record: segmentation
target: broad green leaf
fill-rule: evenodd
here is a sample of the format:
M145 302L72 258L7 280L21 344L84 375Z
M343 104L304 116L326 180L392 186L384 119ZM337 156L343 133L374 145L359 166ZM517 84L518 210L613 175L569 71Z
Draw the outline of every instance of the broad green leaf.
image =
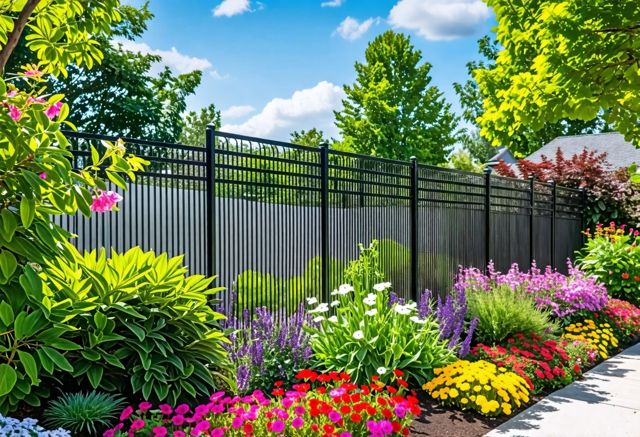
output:
M35 206L35 200L27 197L22 197L20 204L20 214L22 223L25 228L29 228L35 216L36 207Z
M5 326L8 326L12 324L14 320L14 313L12 308L10 304L9 304L4 300L0 302L0 318Z
M23 367L26 373L29 377L34 385L41 383L38 377L38 371L36 361L32 355L26 351L18 350L18 356Z
M0 365L0 396L4 396L10 393L16 383L17 379L17 372L9 365L4 363Z
M56 350L49 347L42 347L43 352L48 356L59 369L69 372L73 372L73 366L69 362L66 357Z

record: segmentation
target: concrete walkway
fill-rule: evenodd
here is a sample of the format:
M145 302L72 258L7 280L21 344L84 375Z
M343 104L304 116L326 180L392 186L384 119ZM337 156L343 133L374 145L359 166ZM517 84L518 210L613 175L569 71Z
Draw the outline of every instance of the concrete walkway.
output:
M517 415L489 433L484 437L640 437L640 343L627 349L620 354L604 362L585 374L583 379L555 392L538 403Z

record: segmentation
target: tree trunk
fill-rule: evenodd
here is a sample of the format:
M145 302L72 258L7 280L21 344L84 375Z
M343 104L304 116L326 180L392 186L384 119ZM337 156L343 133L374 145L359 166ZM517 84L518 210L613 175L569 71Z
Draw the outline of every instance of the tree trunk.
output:
M0 51L0 74L4 74L5 67L10 57L17 45L30 16L38 4L42 0L28 0L26 4L14 22L13 30L8 35L8 39L6 44Z

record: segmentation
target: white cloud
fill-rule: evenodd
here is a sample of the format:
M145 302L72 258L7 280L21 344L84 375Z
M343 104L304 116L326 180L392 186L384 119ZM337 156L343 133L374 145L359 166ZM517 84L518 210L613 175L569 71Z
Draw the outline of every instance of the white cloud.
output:
M224 79L228 77L220 75L213 67L211 63L208 59L189 56L181 53L174 47L169 50L154 49L144 42L138 42L127 40L115 40L112 44L117 45L121 45L123 49L137 53L150 54L160 56L162 61L152 67L151 71L152 75L158 73L164 66L168 66L173 71L180 74L187 73L195 70L208 71L211 76L218 79Z
M223 0L219 5L214 8L213 13L215 17L224 16L229 17L251 11L251 5L249 0Z
M254 107L250 105L238 105L236 106L232 106L226 109L221 112L221 116L223 120L230 119L236 119L241 118L255 111Z
M349 16L343 20L338 27L335 32L339 34L343 38L351 41L355 40L359 38L371 28L371 26L379 22L379 18L370 18L360 23L358 20Z
M321 3L321 7L340 7L343 3L344 0L329 0L331 1L326 1Z
M389 21L392 26L416 31L418 35L428 40L450 40L472 35L477 31L481 24L491 17L491 11L482 0L401 0L390 10Z
M336 85L326 81L322 81L313 87L297 91L289 98L275 98L266 104L262 111L241 124L226 124L222 126L221 131L282 140L288 140L291 132L295 130L317 128L324 131L326 136L337 136L337 130L334 124L333 110L339 110L342 106L341 100L345 97L343 89Z

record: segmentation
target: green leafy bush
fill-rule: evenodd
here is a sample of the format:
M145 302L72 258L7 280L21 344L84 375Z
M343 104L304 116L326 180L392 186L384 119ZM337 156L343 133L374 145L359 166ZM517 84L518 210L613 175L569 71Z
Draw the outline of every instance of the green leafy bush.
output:
M89 393L65 393L61 397L50 402L44 413L44 423L50 428L64 428L78 435L97 435L102 431L110 427L112 423L118 419L118 414L127 404L123 398L110 394L93 391Z
M43 382L57 372L69 372L74 370L64 355L70 350L80 347L64 337L72 328L70 323L75 314L68 309L68 301L58 302L43 285L37 274L45 260L56 256L71 257L73 252L67 242L70 234L50 221L51 216L56 215L81 213L88 216L95 201L106 193L106 183L98 176L104 174L117 185L126 188L122 174L133 181L136 172L146 164L144 160L128 155L122 143L106 143L102 155L92 146L90 161L84 169L76 171L71 168L69 145L60 128L69 112L62 95L43 96L42 73L32 69L28 75L15 76L14 81L22 83L19 90L14 83L0 79L0 157L0 413L15 410L21 401L35 407L40 406L40 399L48 394L48 384Z
M213 310L208 301L220 288L210 288L213 278L206 278L200 275L186 276L187 270L182 263L182 257L169 258L166 254L156 255L136 247L122 254L112 253L109 259L104 249L76 256L72 261L59 257L46 265L46 276L53 294L67 299L70 311L78 313L71 321L74 328L71 340L82 346L82 350L70 352L67 357L73 366L73 376L81 386L88 384L95 389L144 397L146 399L175 402L208 395L215 388L212 371L227 367L227 357L221 343L227 341L217 322L224 317Z
M618 227L612 222L609 226L605 227L598 225L593 233L587 232L588 239L586 245L579 253L578 262L581 269L589 274L594 275L600 283L605 285L610 296L630 302L635 305L640 305L640 232L622 225Z
M517 333L527 333L544 334L556 331L559 327L552 321L550 312L537 309L533 297L525 292L511 288L509 284L496 285L491 291L470 288L466 292L466 296L468 308L467 316L469 319L478 318L478 322L475 332L476 341L488 344L495 344Z
M389 380L393 370L404 371L406 379L422 384L433 375L433 368L445 365L456 359L455 351L448 348L448 342L440 339L440 331L437 323L433 317L419 318L416 302L390 302L390 283L375 283L381 279L378 255L375 243L362 251L360 259L351 263L344 274L353 284L344 284L332 292L334 301L327 303L319 303L313 298L308 303L314 306L307 312L314 317L315 326L306 328L312 335L311 346L318 365L328 370L347 371L355 383L365 383L377 374L383 382ZM329 315L332 310L335 314Z

